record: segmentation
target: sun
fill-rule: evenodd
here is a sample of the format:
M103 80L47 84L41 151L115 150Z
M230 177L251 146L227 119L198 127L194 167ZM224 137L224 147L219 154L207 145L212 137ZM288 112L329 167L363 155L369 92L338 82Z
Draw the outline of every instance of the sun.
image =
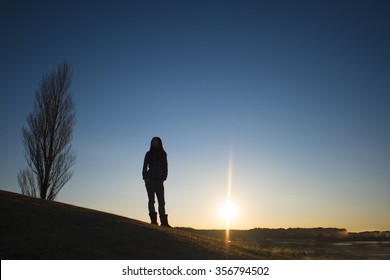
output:
M220 206L220 212L221 216L225 219L227 223L230 223L232 219L234 219L237 215L237 207L231 202L227 202Z
M233 202L228 201L223 204L222 204L220 208L220 212L221 216L225 219L225 227L226 235L225 240L228 244L230 241L230 233L231 223L233 219L237 216L237 208Z

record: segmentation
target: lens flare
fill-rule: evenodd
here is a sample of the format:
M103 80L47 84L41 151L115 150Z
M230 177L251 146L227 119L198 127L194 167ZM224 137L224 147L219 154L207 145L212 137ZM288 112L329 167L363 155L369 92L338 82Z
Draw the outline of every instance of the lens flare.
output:
M232 204L231 199L232 182L233 158L231 154L229 160L228 172L227 193L227 201L222 208L222 211L226 221L226 228L225 226L226 234L226 242L230 242L230 226L232 218L236 215L236 209L234 205Z

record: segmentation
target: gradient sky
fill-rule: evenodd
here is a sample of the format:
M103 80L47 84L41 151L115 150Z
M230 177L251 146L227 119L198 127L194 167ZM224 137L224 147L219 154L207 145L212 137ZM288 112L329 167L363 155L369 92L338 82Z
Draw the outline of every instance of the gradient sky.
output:
M153 136L160 136L168 153L169 175L166 184L166 207L171 225L198 228L223 228L225 223L218 210L227 198L229 163L231 159L231 199L237 208L237 215L231 223L231 228L246 229L257 227L342 227L352 231L390 230L390 6L389 1L2 1L0 5L0 189L18 192L17 171L26 167L20 130L33 106L34 94L44 74L52 70L66 58L73 67L72 91L77 110L77 122L74 130L73 149L77 156L73 177L58 195L58 201L114 213L148 222L147 197L141 174L143 159Z

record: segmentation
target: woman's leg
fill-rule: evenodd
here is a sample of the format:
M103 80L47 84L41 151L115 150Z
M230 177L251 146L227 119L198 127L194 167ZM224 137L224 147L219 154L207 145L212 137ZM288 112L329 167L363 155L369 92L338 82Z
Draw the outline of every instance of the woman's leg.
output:
M160 217L165 215L165 198L163 181L161 180L156 180L155 188L155 192L157 197L158 203L158 208Z
M156 186L156 193L159 205L159 213L161 222L161 226L167 227L171 227L168 222L168 216L165 211L165 198L163 181L161 179Z
M154 181L149 179L145 183L146 188L148 197L148 206L149 214L152 214L156 212L155 209L155 205L154 207L155 201L155 193L156 193Z

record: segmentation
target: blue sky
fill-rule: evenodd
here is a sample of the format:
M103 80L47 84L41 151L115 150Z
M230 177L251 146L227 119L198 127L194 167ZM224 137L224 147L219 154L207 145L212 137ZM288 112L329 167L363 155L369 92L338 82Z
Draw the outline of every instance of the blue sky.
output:
M72 144L77 156L73 177L57 197L58 201L110 212L141 220L148 221L146 192L141 175L143 158L153 136L160 136L168 153L169 175L166 185L166 208L172 225L200 228L223 228L225 223L218 210L227 198L229 161L232 157L231 201L237 206L237 215L231 223L231 227L246 229L256 227L342 227L352 230L390 229L390 67L390 5L385 1L96 1L21 1L3 1L0 7L0 93L1 154L0 161L0 189L20 192L16 177L18 170L26 166L20 131L33 105L34 94L44 74L52 70L66 58L73 67L72 91L77 110L77 121Z

